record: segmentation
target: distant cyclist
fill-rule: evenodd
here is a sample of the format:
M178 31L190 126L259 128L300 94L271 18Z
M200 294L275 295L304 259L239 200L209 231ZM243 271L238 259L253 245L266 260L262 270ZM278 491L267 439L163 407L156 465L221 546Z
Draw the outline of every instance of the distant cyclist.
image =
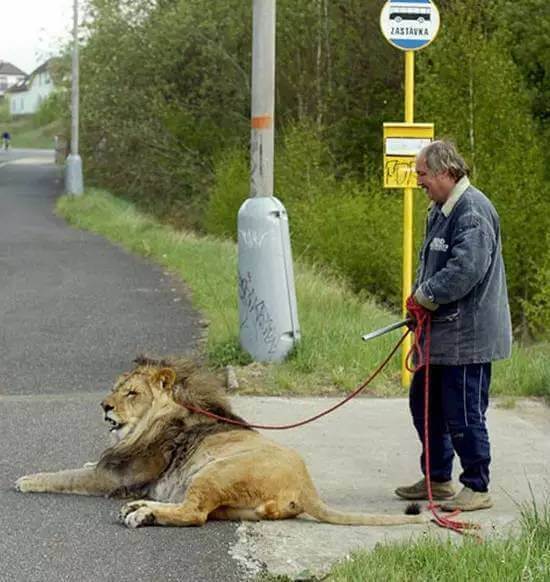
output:
M3 131L2 137L3 149L7 151L9 149L11 138L11 136L9 132L5 131L4 133Z

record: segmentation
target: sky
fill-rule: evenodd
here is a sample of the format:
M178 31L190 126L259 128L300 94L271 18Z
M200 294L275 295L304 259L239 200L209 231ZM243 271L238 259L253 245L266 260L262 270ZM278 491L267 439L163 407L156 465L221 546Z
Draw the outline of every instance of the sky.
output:
M57 53L56 48L65 41L70 40L71 36L73 13L73 0L0 0L0 60L7 61L29 74L49 57Z

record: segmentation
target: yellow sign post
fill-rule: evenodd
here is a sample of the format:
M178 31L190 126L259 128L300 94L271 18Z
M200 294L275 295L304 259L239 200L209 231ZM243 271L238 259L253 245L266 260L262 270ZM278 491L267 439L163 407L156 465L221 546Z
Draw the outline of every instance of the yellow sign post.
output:
M434 125L430 123L412 124L412 87L410 93L406 90L406 102L411 104L406 109L406 117L410 118L404 123L384 123L384 188L404 188L403 221L403 248L402 293L403 317L406 316L406 300L411 291L413 266L413 190L417 185L415 166L416 156L420 150L431 142L434 136ZM401 380L404 387L410 383L410 374L405 367L405 359L411 345L410 335L403 344L402 355Z
M384 188L403 188L404 193L403 216L403 269L402 288L403 316L406 316L406 300L411 291L413 278L412 268L413 244L413 189L416 185L415 160L416 154L433 139L434 131L433 124L414 124L414 52L428 46L434 39L439 29L439 11L431 0L408 0L404 3L397 0L387 0L382 9L380 17L380 24L382 32L391 45L405 52L405 123L384 123ZM411 339L409 335L402 347L401 383L405 387L409 385L411 379L405 365L406 356L411 347Z

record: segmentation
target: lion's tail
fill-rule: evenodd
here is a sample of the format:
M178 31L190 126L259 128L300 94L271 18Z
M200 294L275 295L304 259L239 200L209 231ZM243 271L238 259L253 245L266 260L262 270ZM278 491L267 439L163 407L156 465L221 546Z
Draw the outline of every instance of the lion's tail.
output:
M311 486L304 489L301 496L300 503L304 512L322 522L340 525L362 525L381 526L392 525L421 524L428 523L430 519L429 515L425 513L421 513L414 515L394 515L372 514L350 513L339 511L331 508L324 503L319 496L312 482Z

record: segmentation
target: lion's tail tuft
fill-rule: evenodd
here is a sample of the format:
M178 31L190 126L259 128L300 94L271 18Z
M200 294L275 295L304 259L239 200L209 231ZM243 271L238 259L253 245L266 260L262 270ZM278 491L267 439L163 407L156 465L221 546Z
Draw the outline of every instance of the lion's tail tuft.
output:
M411 503L409 504L408 504L405 510L405 514L408 515L419 515L421 512L421 505L418 503Z

